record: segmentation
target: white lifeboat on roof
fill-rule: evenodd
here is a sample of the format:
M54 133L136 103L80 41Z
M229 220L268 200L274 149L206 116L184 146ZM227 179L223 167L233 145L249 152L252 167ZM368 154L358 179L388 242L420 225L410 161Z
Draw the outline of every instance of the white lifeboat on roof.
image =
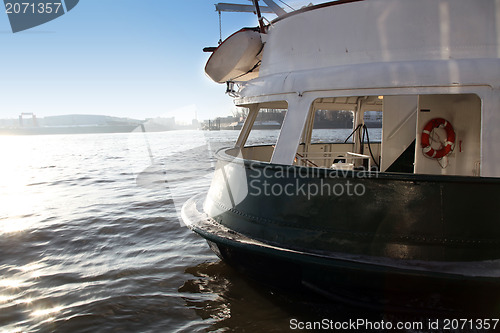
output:
M224 83L228 81L247 81L258 77L260 62L260 54L263 48L260 32L258 28L243 28L229 37L215 49L208 61L205 68L206 74L214 81L218 83Z

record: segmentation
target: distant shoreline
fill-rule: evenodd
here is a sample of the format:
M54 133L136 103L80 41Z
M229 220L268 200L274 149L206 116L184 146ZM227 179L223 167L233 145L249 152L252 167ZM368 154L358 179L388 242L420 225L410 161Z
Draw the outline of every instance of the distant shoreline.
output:
M126 133L134 131L142 131L141 126L145 126L146 132L157 132L195 128L198 122L185 126L176 124L174 117L166 118L161 117L142 120L115 117L100 115L87 115L75 114L59 116L52 116L40 118L31 113L27 113L19 115L19 119L0 119L0 135L42 135L65 134L81 134L104 133Z
M124 133L131 132L139 126L136 125L97 125L93 126L65 126L43 127L15 128L0 128L0 135L40 135L63 134L81 134L104 133Z

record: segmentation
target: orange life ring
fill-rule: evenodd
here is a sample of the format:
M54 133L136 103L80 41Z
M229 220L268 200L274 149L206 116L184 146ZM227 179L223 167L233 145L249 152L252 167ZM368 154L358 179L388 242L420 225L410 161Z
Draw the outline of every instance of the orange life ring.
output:
M445 157L453 151L456 138L454 130L450 122L442 118L434 118L427 123L423 129L421 137L421 143L424 154L431 158L438 159ZM430 134L432 130L439 127L443 127L447 133L447 137L443 147L439 150L435 150L431 147L430 140Z

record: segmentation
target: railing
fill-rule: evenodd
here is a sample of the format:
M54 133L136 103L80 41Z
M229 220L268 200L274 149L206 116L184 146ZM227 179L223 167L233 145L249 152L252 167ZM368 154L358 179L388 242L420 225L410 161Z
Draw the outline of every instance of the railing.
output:
M295 157L294 164L308 167L329 168L335 167L338 168L347 168L349 163L354 165L351 167L363 165L370 169L373 163L373 159L369 156L352 152L353 144L329 143L318 143L310 145L300 145ZM241 152L244 159L266 162L270 162L274 149L274 145L262 145L245 147ZM371 144L376 158L378 158L380 149L380 144ZM233 151L227 153L236 157L240 151L238 148ZM365 149L369 148L365 145ZM363 161L368 159L368 162Z
M357 160L367 161L368 170L371 170L371 157L367 155L350 152L304 152L302 153L297 153L295 161L297 165L300 165L314 167L325 167L335 169L349 170L353 170ZM365 165L364 161L362 165Z

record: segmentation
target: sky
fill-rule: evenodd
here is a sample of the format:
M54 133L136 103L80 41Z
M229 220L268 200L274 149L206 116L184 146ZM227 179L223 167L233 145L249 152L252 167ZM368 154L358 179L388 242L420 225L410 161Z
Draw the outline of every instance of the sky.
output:
M200 120L229 115L236 110L231 98L225 94L225 85L214 83L204 74L204 65L210 55L201 51L205 46L216 46L219 39L219 18L214 5L218 0L81 0L76 7L64 15L50 22L22 32L12 33L8 18L4 11L0 13L0 118L17 118L21 112L33 113L40 117L68 114L98 114L139 119L175 116L178 121L188 121L196 116ZM224 38L243 27L259 25L253 13L222 13L222 33ZM306 1L286 1L293 6L303 5ZM222 2L251 3L244 0Z

